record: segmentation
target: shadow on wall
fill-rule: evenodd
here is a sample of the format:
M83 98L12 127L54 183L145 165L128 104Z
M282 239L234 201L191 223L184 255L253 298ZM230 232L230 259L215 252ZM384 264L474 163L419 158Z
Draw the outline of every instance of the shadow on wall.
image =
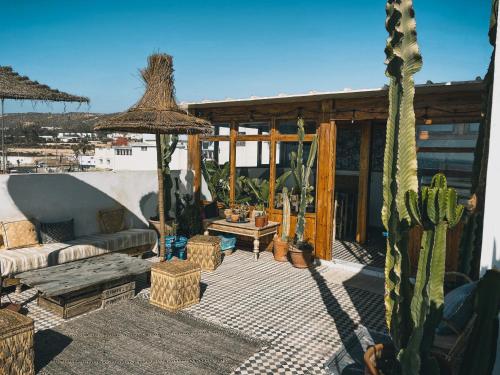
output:
M48 174L46 175L10 175L7 182L7 190L13 202L22 215L28 218L33 218L42 222L53 222L73 218L75 222L75 232L77 236L100 232L97 221L97 212L102 209L124 206L126 210L126 223L128 227L142 228L146 227L144 220L135 214L127 207L128 203L138 204L140 202L128 202L124 198L121 202L119 192L116 199L95 187L69 174ZM155 195L141 199L141 210L146 217L152 216L156 208ZM127 186L120 188L125 192ZM9 211L9 217L14 216Z

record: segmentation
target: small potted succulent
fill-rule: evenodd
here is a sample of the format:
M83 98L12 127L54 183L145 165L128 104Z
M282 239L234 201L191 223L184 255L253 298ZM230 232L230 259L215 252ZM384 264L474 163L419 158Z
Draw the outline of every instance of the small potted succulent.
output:
M287 188L283 186L282 197L282 204L283 208L282 211L282 215L281 236L275 236L274 241L274 260L282 262L286 262L287 260L290 225L290 202Z
M257 204L253 213L256 227L263 227L267 225L268 223L268 217L266 213L265 206L263 203L258 203L260 204Z

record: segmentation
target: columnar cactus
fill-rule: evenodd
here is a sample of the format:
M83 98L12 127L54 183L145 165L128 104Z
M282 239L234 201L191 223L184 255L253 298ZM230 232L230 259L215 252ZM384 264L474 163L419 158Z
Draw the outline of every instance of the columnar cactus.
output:
M178 141L178 135L161 135L161 148L162 166L162 170L164 182L164 211L168 217L172 206L171 191L173 185L170 173L170 167L169 165L172 159L172 156L175 151Z
M435 373L438 364L428 356L432 346L435 330L441 319L444 300L444 294L443 287L445 270L447 230L458 224L462 217L464 207L457 204L457 194L454 188L448 188L446 179L443 174L438 174L433 177L430 187L423 187L420 196L413 190L408 191L406 197L406 205L413 225L420 225L423 229L423 233L413 296L411 303L411 309L413 328L406 348L401 350L399 358L401 363L403 374Z
M288 194L288 190L287 187L283 187L282 192L282 200L283 204L282 215L282 224L281 241L285 242L288 241L290 229L290 202Z
M307 197L311 190L310 179L311 171L316 157L317 147L317 135L314 135L306 165L303 164L303 142L305 137L304 122L302 118L299 118L298 123L298 133L299 141L297 153L295 161L296 161L295 167L293 173L297 181L300 181L300 196L295 237L295 241L298 245L304 243L305 218L305 214L307 203Z
M415 116L413 103L415 90L413 75L421 69L422 61L416 38L416 26L412 0L388 0L386 6L386 28L389 34L386 46L386 75L390 78L389 93L389 105L384 158L382 222L388 234L385 271L385 293L386 323L397 350L406 347L412 328L410 305L411 298L410 271L408 248L409 229L411 220L405 204L405 195L407 191L418 192L416 145Z

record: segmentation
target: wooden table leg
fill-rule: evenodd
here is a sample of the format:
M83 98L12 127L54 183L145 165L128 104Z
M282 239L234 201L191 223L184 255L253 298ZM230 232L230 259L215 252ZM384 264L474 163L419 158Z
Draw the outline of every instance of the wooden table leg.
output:
M260 242L258 237L255 237L254 242L253 240L254 250L253 249L254 256L254 260L257 261L259 256L259 246Z

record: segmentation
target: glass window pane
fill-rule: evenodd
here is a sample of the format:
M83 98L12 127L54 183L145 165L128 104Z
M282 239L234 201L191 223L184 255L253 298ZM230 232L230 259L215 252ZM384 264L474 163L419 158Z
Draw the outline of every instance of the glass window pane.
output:
M228 136L230 135L230 124L214 124L214 133L215 135Z
M298 128L296 119L291 120L277 120L277 127L280 134L297 134ZM306 134L312 134L316 133L316 121L305 120L304 129Z
M238 129L238 135L269 135L270 128L270 124L267 122L251 122L247 123L240 123Z
M201 141L202 161L202 180L201 187L202 199L209 200L216 200L226 205L229 205L229 157L230 141Z
M235 199L235 203L242 203L247 202L252 205L259 204L263 204L268 205L269 195L269 142L245 141L237 143L236 152L236 176Z
M296 155L298 148L298 142L277 142L277 152L276 173L277 179L275 187L275 208L282 208L281 196L282 188L285 185L291 193L291 209L295 214L298 210L300 187L301 182L296 180L293 173L291 171L293 155ZM315 212L316 175L317 156L315 162L312 168L310 178L310 183L311 189L308 195L308 201L306 212ZM305 164L309 155L311 144L310 142L304 142L304 152L303 159ZM289 174L288 178L284 178L285 174Z
M464 147L466 148L475 147L478 133L479 124L463 124L446 124L424 125L417 125L417 147L435 147L446 148L450 147L457 148Z
M359 128L353 127L345 128L340 126L337 131L336 156L336 172L347 171L354 171L359 173L360 153L360 146L361 132Z

